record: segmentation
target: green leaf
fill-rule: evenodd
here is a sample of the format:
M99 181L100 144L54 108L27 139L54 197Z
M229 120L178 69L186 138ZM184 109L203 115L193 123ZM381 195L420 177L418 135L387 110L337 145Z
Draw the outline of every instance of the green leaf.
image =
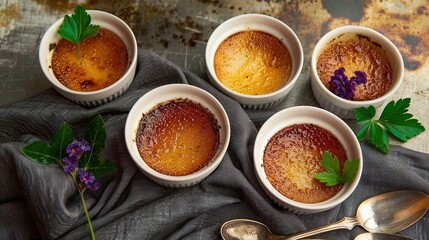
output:
M369 133L370 143L377 147L384 153L389 153L389 142L386 131L393 135L396 138L404 142L411 138L412 138L426 130L417 119L412 119L413 115L407 112L410 105L411 100L409 97L404 99L400 99L396 101L390 101L385 107L378 120L372 119L375 115L375 108L371 106L367 108L359 108L355 110L355 117L358 124L363 125L358 131L357 136L358 140L363 140L365 136Z
M72 18L76 24L78 28L77 29L78 39L81 40L81 35L84 29L90 24L91 20L91 18L87 13L84 7L80 6L77 6L75 9L73 15L72 13Z
M93 149L104 149L106 138L105 127L104 122L101 116L97 115L89 124L87 129L85 133L85 138L90 144Z
M371 122L370 127L369 135L370 141L370 143L378 148L384 153L388 153L389 151L389 141L387 137L386 133L382 127L375 122Z
M339 175L327 172L322 172L320 173L315 173L314 176L317 179L321 182L326 184L326 186L334 186L342 183L342 180L340 176Z
M57 163L60 159L56 157L51 146L47 143L42 141L36 141L32 143L31 144L24 147L20 148L21 153L31 160L37 163L48 164L53 163Z
M408 113L407 112L410 105L410 97L405 99L399 99L396 103L392 101L387 104L380 117L379 122L381 124L395 137L400 140L405 142L409 139L419 134L425 130L425 129L416 119L412 119L413 115Z
M322 155L321 165L330 173L335 174L339 176L340 174L340 167L338 159L334 156L328 151L324 151Z
M67 147L73 140L73 135L72 130L68 124L64 122L63 122L57 130L52 139L52 140L51 144L53 153L56 157L58 159L62 159L65 153Z
M405 142L409 139L412 138L417 135L424 131L426 129L415 119L410 119L412 120L408 120L400 125L401 124L394 124L388 123L390 124L384 124L385 128L394 136L398 139L404 142Z
M102 177L116 170L116 168L110 161L103 159L105 160L100 161L100 164L97 166L92 166L87 169L92 172L96 178Z
M70 18L67 14L64 18L63 23L59 28L57 32L61 37L78 45L82 42L88 38L97 34L100 28L99 25L95 25L91 24L91 16L87 13L85 8L81 6L77 6L74 11ZM78 55L79 57L79 52Z
M359 125L367 121L372 119L375 115L376 114L376 110L374 106L370 105L368 108L362 107L355 109L355 117Z
M359 141L363 140L367 134L369 128L371 123L369 120L368 122L367 122L359 129L357 134L356 135Z
M96 35L99 31L99 28L101 28L97 25L89 25L88 27L83 30L81 34L80 39L81 42L92 36Z
M99 155L91 150L92 151L85 152L81 157L78 163L78 167L81 168L87 169L99 165Z
M66 15L64 18L63 23L57 32L60 36L67 40L77 44L79 43L79 38L78 27L76 23L70 16Z
M379 119L381 122L388 121L395 121L395 118L400 118L402 114L406 113L407 109L410 105L410 98L405 98L407 99L399 99L395 104L395 101L390 101L385 107ZM405 119L397 119L401 121Z
M113 171L117 169L112 163L105 159L102 159L100 155L103 151L105 147L106 136L105 129L104 121L100 115L98 115L90 122L87 129L85 133L85 138L91 146L91 151L84 153L81 158L79 162L79 167L87 170L93 173L96 178L104 176Z
M92 166L99 166L99 155L103 152L105 144L106 138L105 128L103 119L99 114L90 122L87 129L85 133L85 138L91 146L91 151L84 153L79 162L79 167L82 167L86 169Z
M369 134L369 142L373 145L377 147L379 149L384 153L388 153L389 151L389 140L387 137L386 133L382 127L375 122L371 122L371 124Z
M326 186L334 186L340 184L346 183L347 182L351 182L354 178L357 172L359 164L359 160L346 160L343 168L342 175L340 172L340 165L337 157L332 154L328 151L324 151L322 156L321 165L325 168L326 172L315 173L313 177L321 182L326 184Z
M344 164L342 178L345 184L346 183L352 182L358 170L359 164L359 160L346 160Z

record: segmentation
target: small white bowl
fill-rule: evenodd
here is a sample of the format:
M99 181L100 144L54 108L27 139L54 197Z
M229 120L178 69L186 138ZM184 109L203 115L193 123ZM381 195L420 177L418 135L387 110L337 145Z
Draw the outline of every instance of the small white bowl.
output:
M332 30L325 34L317 43L313 51L311 59L311 84L313 93L320 106L342 118L346 119L350 119L354 118L354 109L361 107L367 107L371 105L378 107L389 101L400 86L403 80L404 72L404 66L402 57L399 51L396 47L390 40L380 33L370 28L358 26L344 26ZM368 37L373 41L379 44L386 53L392 68L392 83L389 90L382 96L373 100L363 101L354 101L341 98L333 93L323 85L317 73L317 61L320 52L332 39L346 33L351 33L363 35Z
M213 84L223 92L237 101L244 107L252 109L266 109L278 105L286 96L294 86L302 69L304 56L302 46L297 36L291 28L284 23L277 19L266 15L258 14L245 14L231 18L219 25L211 35L207 43L205 54L205 58L208 77ZM249 30L261 31L269 34L280 40L287 48L290 54L292 62L292 69L290 77L287 83L280 89L272 93L260 95L251 95L239 93L230 89L221 82L217 77L214 68L214 57L219 46L225 39L234 34Z
M186 187L198 184L215 170L221 162L229 145L230 137L230 126L228 117L224 109L217 99L207 92L197 87L184 84L169 84L153 89L141 97L133 106L128 115L125 126L125 143L132 158L140 170L149 178L161 185L175 188ZM139 153L136 142L136 135L139 124L143 114L148 112L160 104L178 98L186 98L207 108L216 118L220 127L220 143L216 153L208 165L196 172L182 176L172 176L160 173L148 166Z
M283 207L297 214L306 214L320 212L333 208L341 203L349 197L358 185L362 173L363 165L363 161L361 149L358 141L354 133L345 122L333 114L323 109L309 106L298 106L285 109L275 114L266 121L261 128L256 138L254 146L254 166L257 177L264 190L273 201ZM265 148L269 141L277 132L286 127L296 124L313 124L325 129L332 133L339 141L345 150L348 159L359 159L359 165L358 171L352 183L344 184L341 190L333 197L323 202L310 204L298 202L290 199L283 195L271 185L264 170L263 159Z
M45 33L41 41L39 49L39 62L44 73L53 86L60 94L74 102L87 107L95 107L116 99L126 91L132 82L135 74L137 63L138 54L137 53L137 41L132 31L124 21L114 15L106 12L94 10L87 10L88 14L90 15L92 20L91 23L109 30L116 34L122 41L127 49L129 60L128 67L124 75L113 84L105 88L96 91L86 92L82 92L69 89L59 82L59 81L55 76L51 67L51 61L53 50L50 50L50 44L58 42L61 38L57 33L58 29L63 22L63 18L60 19L53 24Z

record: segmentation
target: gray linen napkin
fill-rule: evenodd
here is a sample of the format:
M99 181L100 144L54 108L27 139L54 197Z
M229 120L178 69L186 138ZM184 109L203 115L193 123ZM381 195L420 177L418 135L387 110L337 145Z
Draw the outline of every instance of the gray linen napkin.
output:
M385 192L403 189L414 189L429 193L429 156L393 145L389 155L383 155L364 142L362 146L364 157L364 169L362 179L356 191L341 205L331 210L312 215L295 215L273 204L261 188L254 174L252 163L252 146L257 133L255 122L266 120L273 111L245 111L236 102L222 94L205 81L150 52L142 50L139 54L139 64L136 77L129 90L117 100L96 108L86 109L65 99L54 90L50 89L36 96L0 108L0 239L84 239L90 236L79 197L70 177L57 165L42 165L34 163L23 156L17 149L37 139L49 141L62 120L68 122L76 134L82 133L91 119L100 113L105 121L107 134L106 155L119 169L115 173L102 179L102 188L94 193L87 191L85 195L97 239L220 239L219 229L223 222L235 218L248 218L262 221L276 234L290 234L336 221L345 216L354 217L358 203L371 196ZM217 170L197 186L180 189L165 188L149 180L136 168L126 149L124 139L124 126L128 111L139 98L151 89L169 83L182 83L195 85L209 91L223 104L230 118L232 132L230 145L226 155ZM429 217L427 213L425 218L400 233L420 239L429 239ZM326 233L320 237L333 239L351 239L364 230L356 226L352 231L342 230Z

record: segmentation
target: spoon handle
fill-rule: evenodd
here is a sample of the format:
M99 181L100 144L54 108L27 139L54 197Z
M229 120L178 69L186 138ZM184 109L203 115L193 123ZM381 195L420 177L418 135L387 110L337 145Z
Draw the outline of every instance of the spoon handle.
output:
M317 228L292 235L281 238L279 239L288 240L293 240L300 239L322 233L334 230L341 229L346 229L350 230L355 226L359 225L355 217L353 218L348 217L344 217L344 218L336 222L323 226Z

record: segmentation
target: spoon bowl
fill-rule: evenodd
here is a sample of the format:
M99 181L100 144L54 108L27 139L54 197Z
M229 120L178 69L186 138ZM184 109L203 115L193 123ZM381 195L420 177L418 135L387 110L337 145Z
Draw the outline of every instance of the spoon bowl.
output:
M275 236L269 229L265 224L255 221L247 219L233 219L235 220L228 221L223 224L221 228L221 235L224 240L238 240L242 239L255 240L260 240L271 239Z
M358 207L356 217L351 218L345 217L341 220L315 229L288 236L277 236L272 233L266 225L256 221L245 219L237 219L228 221L223 224L221 228L221 235L224 240L230 240L249 239L247 240L278 239L289 240L300 239L322 233L338 229L346 229L350 230L355 226L359 225L374 235L369 235L358 236L357 240L367 239L371 240L398 239L411 239L409 238L396 235L386 237L379 234L391 234L403 230L421 219L425 214L429 207L429 196L422 192L410 190L397 191L390 192L374 196L362 202Z
M384 233L362 233L355 237L354 240L414 240L414 238L412 238L400 235Z
M361 203L357 209L356 220L363 228L369 232L388 233L396 233L410 226L416 222L422 217L424 216L429 207L429 196L422 192L407 190L402 191L398 191L381 194L370 198Z

